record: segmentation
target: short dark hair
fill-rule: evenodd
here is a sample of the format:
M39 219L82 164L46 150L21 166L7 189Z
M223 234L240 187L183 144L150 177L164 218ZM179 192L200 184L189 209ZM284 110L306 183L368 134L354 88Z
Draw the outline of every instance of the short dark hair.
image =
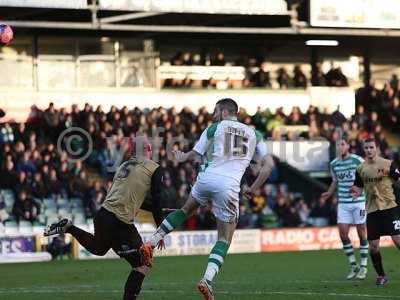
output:
M376 146L377 144L376 139L373 137L368 137L370 138L366 138L363 142L364 144L367 143L371 143L371 142L375 144Z
M218 105L219 105L224 109L228 110L230 114L237 114L238 112L238 105L233 99L229 98L224 98L220 100L215 104Z
M339 140L342 141L344 141L348 144L350 144L349 137L347 134L343 134L341 135Z

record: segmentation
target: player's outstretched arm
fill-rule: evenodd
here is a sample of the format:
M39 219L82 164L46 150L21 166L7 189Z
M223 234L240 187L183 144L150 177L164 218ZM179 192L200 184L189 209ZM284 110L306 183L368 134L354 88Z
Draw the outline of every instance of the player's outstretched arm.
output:
M186 152L187 153L177 150L173 150L172 152L174 156L175 159L179 162L192 161L197 160L200 155L200 154L193 150Z
M257 189L258 189L263 185L270 175L274 166L274 164L273 159L271 155L265 155L261 161L261 168L257 176L257 177L253 183L249 188L244 188L243 193L247 196L254 194Z

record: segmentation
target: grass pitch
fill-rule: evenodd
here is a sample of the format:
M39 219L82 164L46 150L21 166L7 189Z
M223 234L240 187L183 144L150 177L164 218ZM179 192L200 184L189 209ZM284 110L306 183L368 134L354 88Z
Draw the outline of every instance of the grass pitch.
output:
M216 300L257 300L266 299L270 300L287 299L321 300L352 299L400 299L400 252L395 249L384 249L382 253L385 268L390 281L387 286L378 288L374 285L375 273L370 264L368 278L363 281L345 281L347 269L346 259L341 251L320 251L304 252L228 255L222 270L218 276L214 285ZM39 263L0 265L0 300L100 300L121 299L123 287L130 270L129 265L122 260L96 260L94 261L58 261L46 263ZM188 256L186 257L172 257L156 258L155 265L145 281L140 299L149 300L201 299L196 289L196 283L203 273L207 260L207 256Z

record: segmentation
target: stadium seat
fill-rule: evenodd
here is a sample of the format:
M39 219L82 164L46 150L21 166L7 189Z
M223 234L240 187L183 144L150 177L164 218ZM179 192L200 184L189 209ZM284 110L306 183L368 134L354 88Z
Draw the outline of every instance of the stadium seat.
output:
M74 197L76 198L71 198L69 199L71 204L71 205L75 205L82 206L82 199L80 198L78 198Z
M4 189L3 188L2 193L4 197L9 197L14 198L14 192L12 190L8 189Z
M61 207L63 208L59 208L58 211L58 215L61 216L69 215L71 214L71 210L70 207Z
M17 234L19 230L18 229L18 223L15 221L6 221L5 224L5 234Z
M84 210L83 207L75 207L73 208L72 208L71 212L73 215L84 214Z
M73 223L77 225L86 224L86 219L84 215L82 214L74 214L73 217Z
M39 235L43 234L43 232L45 228L46 227L38 222L34 222L33 225L32 229L32 233L37 234L41 234Z
M329 225L329 220L326 218L318 217L316 218L310 218L307 220L310 225L317 227L324 227Z
M24 234L29 234L33 233L33 227L31 222L27 221L20 221L19 224L19 233Z
M41 224L45 224L46 220L46 215L43 213L41 213L38 217L38 223Z
M68 207L66 206L70 207L70 203L68 199L64 198L61 198L57 200L57 203L58 207Z
M14 201L15 202L13 198L4 198L5 208L8 214L9 212L9 215L12 211L14 205Z
M44 198L43 200L43 204L46 208L53 207L55 208L57 206L55 200L52 198Z
M46 220L46 225L50 225L51 224L59 221L59 219L57 215L51 215L47 217Z
M48 217L53 215L57 215L58 213L56 208L54 207L50 207L52 208L46 208L44 211L44 215Z

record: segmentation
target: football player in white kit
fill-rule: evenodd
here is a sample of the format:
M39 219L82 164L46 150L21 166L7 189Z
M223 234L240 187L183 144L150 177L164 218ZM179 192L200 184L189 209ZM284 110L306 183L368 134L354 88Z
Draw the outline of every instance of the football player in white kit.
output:
M213 116L214 123L205 130L192 150L186 153L179 151L174 153L176 159L180 162L197 159L202 156L207 156L207 161L198 175L197 180L185 205L167 216L148 242L142 246L148 260L152 260L152 249L160 245L167 234L179 226L201 206L212 204L212 213L216 216L218 235L218 240L212 249L208 259L207 267L203 277L198 284L198 289L206 300L212 300L214 297L211 284L222 265L229 248L237 223L239 215L239 204L240 182L244 173L255 155L260 162L261 168L255 181L251 186L241 191L246 197L250 197L266 180L270 174L273 166L273 161L271 156L267 154L267 149L260 133L247 125L237 121L238 106L234 100L226 98L219 100L216 104Z

